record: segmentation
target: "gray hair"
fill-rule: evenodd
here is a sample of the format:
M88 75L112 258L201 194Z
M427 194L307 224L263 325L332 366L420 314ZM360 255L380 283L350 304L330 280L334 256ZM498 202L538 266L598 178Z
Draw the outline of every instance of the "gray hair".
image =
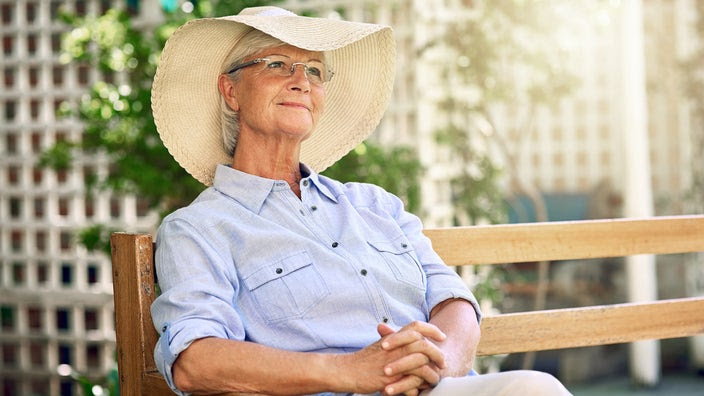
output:
M256 29L253 29L241 38L228 56L223 69L223 73L242 63L246 58L267 48L273 48L285 45L286 43ZM239 120L238 113L229 107L222 96L220 101L221 107L221 126L224 151L231 157L233 157L239 134ZM235 72L228 76L233 82L238 80L240 72Z

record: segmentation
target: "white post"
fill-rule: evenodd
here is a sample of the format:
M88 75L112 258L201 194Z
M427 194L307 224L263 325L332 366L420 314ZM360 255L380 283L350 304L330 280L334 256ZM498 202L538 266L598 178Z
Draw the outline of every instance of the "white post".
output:
M647 217L653 215L653 204L648 139L643 34L642 0L629 0L621 3L621 26L622 60L621 64L622 98L622 122L624 158L624 217ZM630 302L657 300L657 285L654 255L639 255L626 258L626 267ZM632 380L640 385L651 386L656 385L660 378L660 346L658 340L634 342L630 347L630 368Z
M704 263L704 253L700 252L689 258L687 264L685 275L686 279L686 286L687 296L704 296L704 268L701 263ZM704 374L704 334L689 337L690 354L691 366L700 373Z

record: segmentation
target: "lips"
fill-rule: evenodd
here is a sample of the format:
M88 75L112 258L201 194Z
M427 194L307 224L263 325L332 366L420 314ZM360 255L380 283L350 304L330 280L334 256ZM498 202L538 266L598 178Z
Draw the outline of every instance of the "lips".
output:
M278 104L287 107L301 108L304 109L311 111L310 106L307 105L303 103L297 102L296 102L285 101Z

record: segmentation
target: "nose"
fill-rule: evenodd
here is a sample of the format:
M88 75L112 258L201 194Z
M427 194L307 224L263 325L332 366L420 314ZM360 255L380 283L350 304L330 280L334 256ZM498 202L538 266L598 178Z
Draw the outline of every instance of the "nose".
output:
M310 90L310 81L308 80L308 76L306 72L308 67L303 63L293 63L291 66L291 76L294 77L294 81L297 83L292 89L302 89L306 92ZM297 73L297 68L295 67L300 65L302 73ZM297 84L302 84L301 87ZM301 76L303 77L301 80Z

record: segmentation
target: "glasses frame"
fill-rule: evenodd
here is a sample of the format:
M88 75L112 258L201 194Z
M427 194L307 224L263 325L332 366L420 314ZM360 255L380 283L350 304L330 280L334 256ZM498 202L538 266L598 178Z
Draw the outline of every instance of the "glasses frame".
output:
M264 62L271 61L271 59L266 57L256 58L256 59L236 65L224 74L231 74L235 72L244 68L258 64ZM297 65L302 65L304 69L304 74L307 80L314 84L309 77L308 71L309 67L306 63L302 62L295 62L291 64L290 72L289 76L293 75L295 71ZM335 73L324 64L321 62L325 68L327 79L322 80L320 84L323 84L331 80Z

